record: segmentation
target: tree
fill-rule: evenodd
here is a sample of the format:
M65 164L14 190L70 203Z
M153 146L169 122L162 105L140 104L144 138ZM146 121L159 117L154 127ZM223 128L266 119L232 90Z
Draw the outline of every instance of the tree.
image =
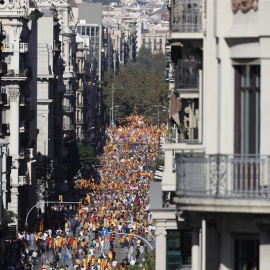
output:
M86 145L88 144L81 142L83 141L78 141L77 144L79 154L80 166L88 165L92 164L96 164L97 160L95 154L95 149L89 145Z
M88 176L91 170L91 166L96 164L97 162L96 156L95 149L89 145L84 141L72 141L74 142L70 142L67 146L67 155L64 160L64 165L67 176L67 178L71 179L76 176L77 172L81 169L83 168L84 172L85 170Z
M50 193L54 192L55 188L54 168L53 161L49 156L43 155L39 152L37 156L36 169L37 188L37 192L38 200L42 199L42 194L43 196L47 193L45 192Z
M165 58L164 54L152 55L150 50L141 47L136 62L129 61L126 66L121 66L116 78L112 72L108 72L105 77L106 85L104 89L104 102L107 108L111 108L113 102L114 106L115 118L121 118L132 113L136 106L138 114L148 117L153 117L157 120L157 109L153 105L167 105L167 99L168 87L164 78L165 62ZM167 114L160 110L160 116Z
M154 270L155 268L155 251L153 251L145 253L145 257L143 262L140 264L134 266L130 266L129 265L128 270Z

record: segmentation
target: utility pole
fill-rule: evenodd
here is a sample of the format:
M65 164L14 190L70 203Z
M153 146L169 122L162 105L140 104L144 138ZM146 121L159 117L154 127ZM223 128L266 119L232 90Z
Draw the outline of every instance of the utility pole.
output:
M111 127L115 126L114 125L114 82L112 85L112 104L111 111L112 109L111 116Z

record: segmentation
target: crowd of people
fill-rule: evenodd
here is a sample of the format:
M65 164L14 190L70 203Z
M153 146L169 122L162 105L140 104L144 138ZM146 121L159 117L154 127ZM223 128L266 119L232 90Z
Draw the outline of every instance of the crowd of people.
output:
M106 132L106 141L103 152L99 157L99 161L102 166L98 167L94 175L89 179L74 179L75 187L85 194L78 206L68 205L52 206L52 211L62 211L65 222L64 227L54 231L50 230L43 231L42 221L39 232L30 234L18 234L18 239L25 242L21 257L21 265L35 264L36 259L34 255L39 255L43 265L43 269L64 269L71 266L75 269L97 269L102 270L109 269L127 269L129 265L134 265L143 261L146 247L151 250L154 245L155 222L152 218L149 209L149 188L150 182L153 178L153 172L151 166L156 158L161 138L165 138L166 126L162 124L158 126L151 125L146 119L137 115L131 115L116 127L107 127ZM52 255L48 257L48 250L52 250Z

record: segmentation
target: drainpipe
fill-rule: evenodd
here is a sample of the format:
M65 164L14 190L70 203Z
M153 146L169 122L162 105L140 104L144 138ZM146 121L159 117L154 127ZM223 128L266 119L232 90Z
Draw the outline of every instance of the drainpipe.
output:
M202 221L202 264L201 268L202 270L206 270L206 221L204 218Z

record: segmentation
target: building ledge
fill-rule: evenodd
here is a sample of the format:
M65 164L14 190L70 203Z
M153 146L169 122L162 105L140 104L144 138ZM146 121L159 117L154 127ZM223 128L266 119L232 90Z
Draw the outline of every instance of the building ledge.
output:
M229 213L227 212L236 213L244 213L265 214L270 214L270 201L256 200L249 200L227 199L216 199L194 198L185 198L175 197L173 200L178 206L182 210L190 211L205 212L220 212Z
M169 39L186 40L195 39L193 40L197 39L200 40L198 39L203 39L204 37L203 32L170 32Z
M53 99L37 99L37 102L38 104L43 103L52 103L53 101Z

